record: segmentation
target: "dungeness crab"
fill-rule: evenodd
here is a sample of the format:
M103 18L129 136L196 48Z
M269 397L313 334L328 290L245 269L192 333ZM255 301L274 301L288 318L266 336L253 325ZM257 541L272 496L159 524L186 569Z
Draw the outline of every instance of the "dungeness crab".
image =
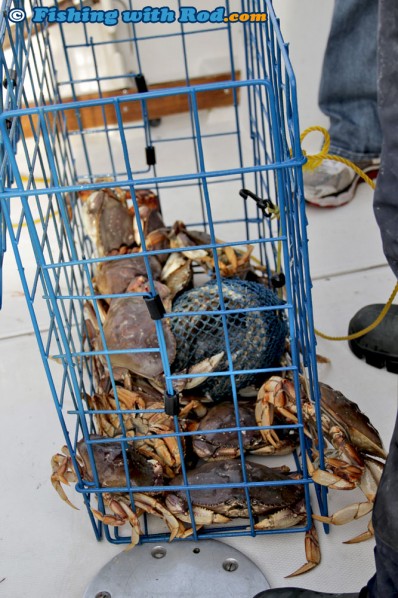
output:
M208 462L187 473L188 485L203 485L203 489L191 489L190 496L196 526L227 522L232 518L248 518L249 508L243 483L242 466L240 459L231 459L226 461ZM249 490L251 511L254 517L265 516L253 526L257 530L283 529L306 523L306 511L303 486L298 483L292 484L288 476L262 465L246 460L246 468L247 482L282 482L282 485L251 486ZM166 494L166 507L174 516L183 522L192 524L185 490ZM306 549L307 563L292 575L299 575L314 568L320 561L320 553L315 528L306 534ZM185 484L181 475L173 479L173 485ZM237 487L214 487L215 484L228 484L241 484Z
M314 465L307 457L309 472L315 482L333 489L349 490L358 487L364 492L368 502L351 505L339 511L330 517L314 516L314 518L327 523L344 524L370 512L381 476L386 455L380 436L365 414L359 409L358 405L349 400L340 392L320 382L322 425L323 436L333 448L325 449L325 470L320 469L316 458ZM297 398L292 380L273 375L259 390L256 408L256 418L259 425L267 426L272 425L275 415L283 418L290 423L298 423L297 412ZM308 398L302 382L299 400L305 425L304 430L305 434L314 440L315 446L323 440L314 435L316 416L314 404ZM265 435L270 443L277 449L281 444L276 430L264 430ZM369 531L350 541L361 541L371 536L371 527Z
M111 515L93 508L91 509L95 517L107 525L121 526L128 522L132 528L131 547L137 544L142 531L138 519L143 512L150 513L163 519L169 528L172 540L180 531L180 525L173 515L167 511L162 504L151 495L159 492L157 487L163 485L163 473L162 468L158 461L148 460L137 452L130 442L126 447L126 463L123 454L121 442L113 442L99 443L104 437L92 435L90 439L99 483L102 488L109 488L109 492L102 492L103 504L112 511ZM51 462L53 471L51 478L52 483L59 496L72 507L76 508L69 500L64 491L61 484L69 485L70 482L77 482L77 477L72 465L72 460L65 446L62 454L54 455ZM89 482L94 482L94 477L86 442L82 440L77 443L76 457L79 467L81 477ZM132 510L129 491L140 486L152 486L154 491L149 494L134 492L134 499L135 511ZM112 488L125 488L125 491L112 492ZM126 476L126 468L128 472L128 480Z
M239 439L238 432L228 431L224 429L236 428L237 424L234 406L232 402L224 402L210 408L208 412L198 425L198 434L193 437L193 449L200 458L207 460L228 459L237 457L240 453ZM254 405L249 402L238 402L239 426L241 430L242 446L244 451L260 455L288 455L298 446L298 434L292 430L286 434L279 442L277 446L269 442L265 431L257 428Z

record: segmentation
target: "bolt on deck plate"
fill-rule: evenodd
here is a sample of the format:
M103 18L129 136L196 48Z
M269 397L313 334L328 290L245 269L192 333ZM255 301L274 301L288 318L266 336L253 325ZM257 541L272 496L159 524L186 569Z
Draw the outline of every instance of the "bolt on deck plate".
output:
M143 544L128 552L122 552L105 565L90 583L84 594L84 598L174 598L181 596L192 598L231 598L251 598L261 591L270 587L262 572L253 562L237 550L215 540L206 540L198 542L185 542L150 544Z

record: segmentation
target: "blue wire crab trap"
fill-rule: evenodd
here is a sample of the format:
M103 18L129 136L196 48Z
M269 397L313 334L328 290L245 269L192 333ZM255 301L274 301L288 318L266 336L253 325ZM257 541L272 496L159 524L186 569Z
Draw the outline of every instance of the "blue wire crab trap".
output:
M310 530L311 525L310 484L305 458L306 444L300 401L304 386L315 407L314 431L320 423L301 170L304 159L300 148L294 75L270 0L239 3L217 1L206 10L243 11L243 22L127 23L113 27L79 21L75 14L93 14L98 5L55 3L55 8L74 22L37 22L31 17L42 2L3 2L1 70L1 256L5 250L5 229L15 253L37 340L67 447L53 458L53 485L66 501L64 486L72 481L86 504L96 536L117 543L153 542L171 538L214 538ZM289 455L295 447L295 477L269 469L266 455ZM276 397L289 396L297 417L283 420L273 407ZM171 83L150 85L166 62L174 68ZM128 2L117 7L132 14L139 3ZM326 513L325 495L317 491L322 513ZM249 16L253 13L266 13L266 20ZM175 13L184 7L175 1Z

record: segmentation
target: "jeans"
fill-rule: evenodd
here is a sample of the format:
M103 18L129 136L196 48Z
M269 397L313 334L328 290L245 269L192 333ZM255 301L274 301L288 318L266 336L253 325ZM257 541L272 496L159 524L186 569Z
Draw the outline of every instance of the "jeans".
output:
M398 279L398 65L398 4L396 0L380 0L379 13L378 68L378 93L379 113L383 136L381 160L381 167L377 181L376 190L374 198L374 210L376 219L380 228L383 245L383 249L389 264L395 275Z
M375 216L381 232L384 253L394 273L398 279L398 70L398 2L394 0L335 0L332 23L324 59L319 96L320 109L330 118L331 153L337 154L356 162L376 158L383 154L374 200Z
M377 76L376 65L377 43L378 0L335 0L332 23L324 58L319 95L319 107L330 119L329 131L331 139L330 153L337 154L356 162L380 157L381 148L381 131L377 103Z

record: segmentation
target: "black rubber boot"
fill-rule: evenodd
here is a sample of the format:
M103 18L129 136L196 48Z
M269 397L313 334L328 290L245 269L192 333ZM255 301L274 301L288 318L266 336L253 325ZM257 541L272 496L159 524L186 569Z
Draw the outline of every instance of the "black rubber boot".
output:
M398 305L392 305L387 314L380 324L373 330L367 334L357 339L349 341L350 348L355 355L360 358L364 358L368 364L378 368L386 367L388 371L398 374ZM351 320L349 326L349 335L365 328L375 320L383 308L383 304L373 304L365 307L358 311Z
M293 588L277 588L264 591L257 594L254 598L341 598L366 598L367 594L366 588L364 588L358 593L326 593L291 587Z

